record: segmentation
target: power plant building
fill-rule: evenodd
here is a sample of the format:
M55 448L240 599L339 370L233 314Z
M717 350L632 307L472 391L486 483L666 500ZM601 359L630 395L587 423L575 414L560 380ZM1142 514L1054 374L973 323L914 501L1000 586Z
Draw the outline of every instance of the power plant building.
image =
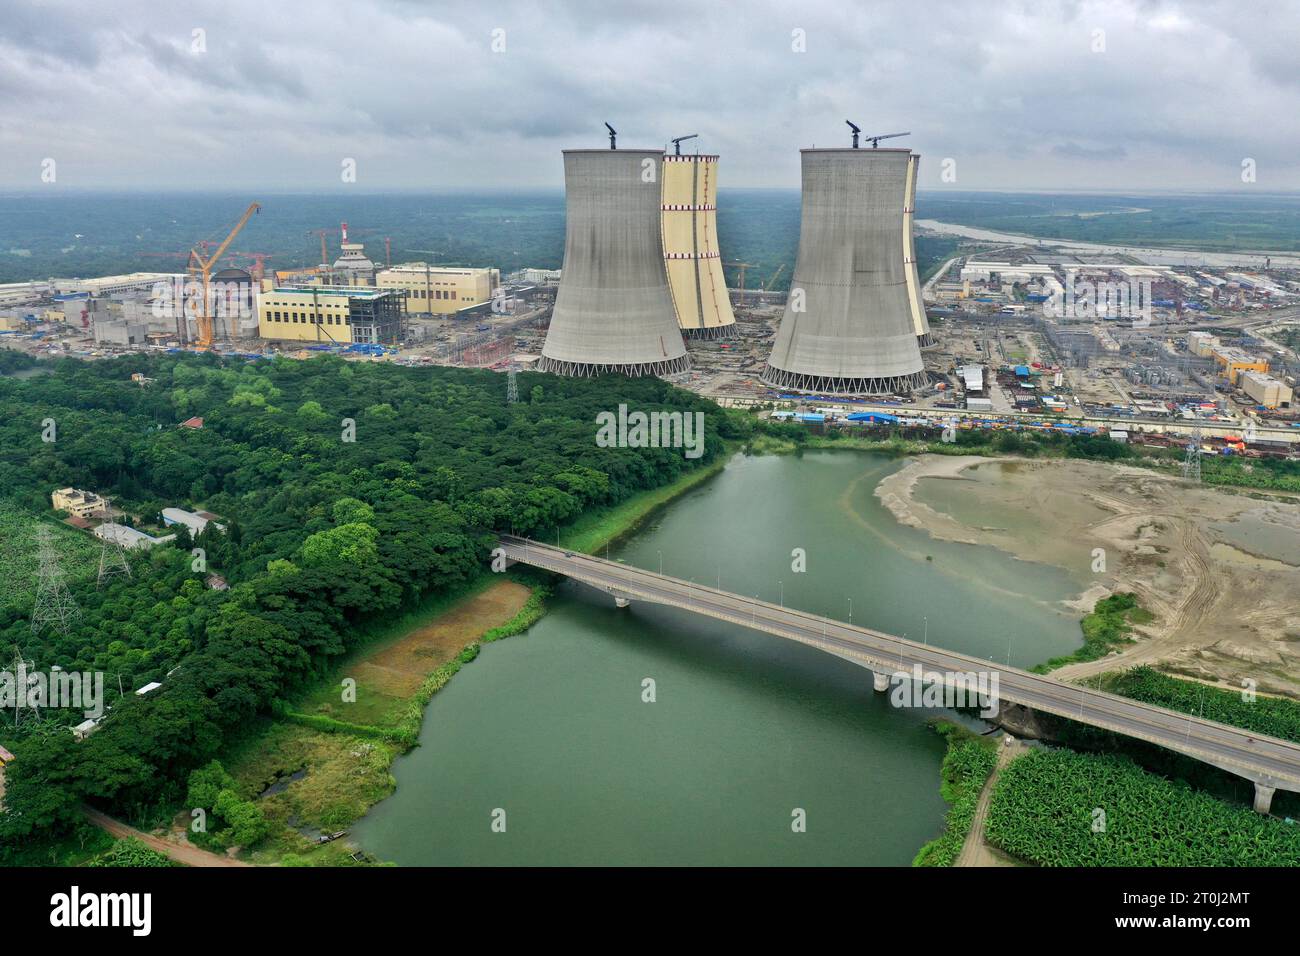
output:
M566 226L564 261L552 317L538 369L558 374L582 377L619 372L632 376L671 374L689 369L689 361L675 311L665 268L661 218L663 150L616 149L600 150L565 150Z
M258 295L259 336L264 339L346 345L356 343L394 345L400 340L402 325L400 296L397 292L370 288L346 286L315 286L303 288L276 288Z
M341 252L333 267L336 272L344 274L352 285L371 285L375 271L374 263L365 255L363 243L349 242L347 223L341 223Z
M762 380L773 386L801 391L843 394L901 394L920 387L926 382L919 343L921 331L912 308L904 249L907 242L904 213L916 167L909 149L861 149L802 149L802 212L798 255L784 314Z
M909 162L903 224L903 252L906 269L909 305L919 346L924 348L933 344L928 318L925 310L918 270L913 231L917 184L920 156L912 153Z
M381 270L375 276L375 287L399 292L403 309L409 314L448 315L489 304L498 292L500 285L500 271L494 268L471 268L435 266L424 263L409 263Z
M663 163L662 223L664 259L677 320L683 335L688 338L715 339L736 336L736 327L723 272L717 235L716 213L718 155L665 155Z

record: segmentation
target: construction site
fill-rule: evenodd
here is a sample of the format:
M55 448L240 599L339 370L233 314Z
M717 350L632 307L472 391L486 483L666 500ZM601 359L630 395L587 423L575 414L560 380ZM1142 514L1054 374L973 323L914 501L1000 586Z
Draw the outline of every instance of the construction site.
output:
M1293 257L1244 256L1170 264L1171 256L1036 240L1021 245L965 238L947 262L920 265L915 237L943 225L915 219L919 154L880 143L910 134L865 134L850 121L846 147L802 150L802 208L796 259L756 278L754 263L728 258L717 220L721 157L682 149L699 135L676 136L667 149L621 149L608 123L609 148L564 150L565 236L562 268L500 269L421 261L392 263L392 241L385 236L381 263L349 225L308 230L303 240L319 249L318 265L270 270L268 253L239 251L241 232L263 205L252 201L224 234L199 240L184 254L184 270L0 286L0 344L41 356L67 355L90 359L144 349L305 358L328 351L352 360L547 371L563 375L656 375L728 405L787 412L810 424L840 421L859 411L907 417L954 417L975 427L1019 427L1044 421L1157 443L1200 430L1211 443L1254 429L1262 442L1294 447L1300 428L1294 395L1300 363L1300 263ZM775 289L789 268L789 290Z

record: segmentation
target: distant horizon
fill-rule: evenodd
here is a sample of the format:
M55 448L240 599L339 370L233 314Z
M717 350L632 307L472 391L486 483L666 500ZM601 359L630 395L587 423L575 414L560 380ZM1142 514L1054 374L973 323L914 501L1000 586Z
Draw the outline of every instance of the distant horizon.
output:
M327 189L296 189L288 187L226 186L213 188L70 186L60 184L54 187L0 187L0 201L12 198L52 198L63 194L104 195L246 197L251 191L263 196L364 197L372 196L501 194L508 195L564 195L564 186L447 186L429 187L407 186L359 189L354 186L340 186ZM918 195L958 197L965 195L1106 196L1134 197L1193 196L1228 198L1300 198L1300 188L1263 190L1253 187L1218 189L1190 187L1160 188L965 188L917 187ZM801 185L740 186L718 185L719 192L800 192Z

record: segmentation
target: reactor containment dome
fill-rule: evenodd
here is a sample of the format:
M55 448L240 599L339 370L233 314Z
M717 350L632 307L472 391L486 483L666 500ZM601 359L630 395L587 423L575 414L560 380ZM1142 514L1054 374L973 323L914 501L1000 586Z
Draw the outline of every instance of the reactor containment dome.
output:
M840 394L897 394L921 387L926 380L918 341L919 327L909 292L909 272L904 253L907 242L904 213L909 193L909 176L915 173L911 150L886 148L802 149L802 211L798 255L785 310L762 380L772 386L800 391Z
M664 264L661 222L661 184L662 150L614 149L565 150L566 222L565 249L559 289L538 369L562 375L584 377L618 372L633 376L673 374L689 369L689 359L677 322Z
M736 327L723 272L717 235L716 215L718 155L664 155L662 211L663 253L678 324L684 337L692 339L713 339L736 337Z

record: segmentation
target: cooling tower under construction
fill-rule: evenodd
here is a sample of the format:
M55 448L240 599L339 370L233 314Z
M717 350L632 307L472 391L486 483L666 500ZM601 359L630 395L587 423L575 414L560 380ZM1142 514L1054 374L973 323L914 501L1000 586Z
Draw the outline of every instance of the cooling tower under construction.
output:
M671 374L689 369L689 361L675 315L664 264L660 217L662 150L564 150L566 197L566 237L561 282L538 368L561 375L586 377L615 371L634 376Z
M909 304L918 341L920 348L926 348L932 344L931 332L923 301L919 279L913 233L916 189L920 158L919 154L911 154L907 177L907 187L904 211L903 252L907 275Z
M913 155L906 149L852 149L802 149L802 210L799 249L786 307L762 380L780 388L822 393L863 394L903 393L921 386L925 380L903 251L905 231L904 214Z
M717 238L716 209L718 155L666 155L664 159L662 209L663 253L678 324L684 337L706 339L736 336L735 320L725 283Z

